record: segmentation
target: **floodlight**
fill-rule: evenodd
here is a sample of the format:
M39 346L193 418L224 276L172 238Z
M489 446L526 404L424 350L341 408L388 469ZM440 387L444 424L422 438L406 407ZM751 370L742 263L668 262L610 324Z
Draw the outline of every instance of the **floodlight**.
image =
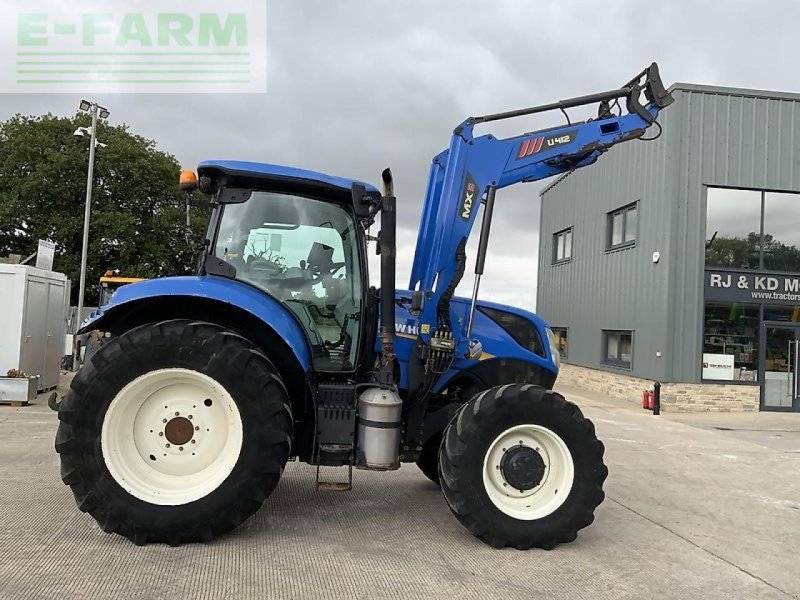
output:
M99 117L105 119L109 117L110 114L109 110L102 107L98 107L99 109Z
M80 110L85 111L89 111L92 105L89 101L85 100L81 100L79 107Z

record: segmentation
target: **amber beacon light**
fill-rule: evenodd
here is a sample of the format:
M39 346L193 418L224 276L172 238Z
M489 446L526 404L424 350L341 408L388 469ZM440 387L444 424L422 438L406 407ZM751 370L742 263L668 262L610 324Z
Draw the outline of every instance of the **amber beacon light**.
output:
M179 184L180 182L180 189L183 191L187 191L191 192L197 189L198 183L197 176L194 171L190 170L183 170L180 175Z

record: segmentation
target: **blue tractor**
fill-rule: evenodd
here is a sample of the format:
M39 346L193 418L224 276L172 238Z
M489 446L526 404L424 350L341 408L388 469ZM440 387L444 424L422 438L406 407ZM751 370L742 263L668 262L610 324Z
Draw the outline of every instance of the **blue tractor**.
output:
M455 129L449 148L433 158L408 290L395 290L396 206L391 173L384 170L382 191L359 181L270 164L229 161L205 161L185 186L208 194L213 208L198 276L153 279L123 287L79 331L101 331L104 344L79 371L60 407L56 444L63 482L71 487L80 510L90 513L106 532L117 532L138 544L207 541L237 526L257 511L276 486L288 459L316 466L318 488L345 490L352 485L352 468L391 471L411 461L440 486L452 513L471 533L495 547L546 548L574 540L604 498L604 447L579 408L551 390L560 366L552 333L541 318L525 310L477 300L497 190L512 184L535 181L593 164L611 146L641 137L671 100L654 64L619 89L537 107L467 119ZM598 103L598 118L505 139L472 133L480 123ZM483 212L472 299L453 296L467 266L465 246L482 204ZM366 248L375 241L381 261L380 290L369 286ZM322 481L320 466L346 468L338 483ZM367 230L380 215L380 235L372 239Z

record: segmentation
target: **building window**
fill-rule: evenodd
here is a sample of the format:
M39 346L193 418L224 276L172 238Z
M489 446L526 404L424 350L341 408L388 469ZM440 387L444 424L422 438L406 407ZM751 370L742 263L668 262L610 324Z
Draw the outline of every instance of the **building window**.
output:
M715 380L757 381L759 353L759 306L754 304L706 301L704 309L704 332L702 374L702 379ZM765 307L765 318L768 311Z
M797 324L800 323L800 305L774 305L764 305L763 321L778 321Z
M758 269L760 265L761 192L735 189L709 188L707 192L706 221L706 243L705 254L707 267L717 267L743 269Z
M568 354L568 329L560 327L551 327L552 333L553 331L554 341L562 359L567 358Z
M706 200L706 266L739 269L762 269L795 272L800 271L800 234L795 225L800 215L800 195L752 190L708 188Z
M764 192L764 197L763 265L764 269L771 270L796 272L800 271L800 229L796 226L800 216L800 195L796 194Z
M630 369L632 362L632 338L633 332L628 330L603 330L603 346L604 352L602 362L609 365Z
M573 230L572 227L553 234L553 264L568 262L571 258Z
M638 225L638 202L635 202L607 214L607 237L606 250L612 250L632 246L634 245L637 237Z

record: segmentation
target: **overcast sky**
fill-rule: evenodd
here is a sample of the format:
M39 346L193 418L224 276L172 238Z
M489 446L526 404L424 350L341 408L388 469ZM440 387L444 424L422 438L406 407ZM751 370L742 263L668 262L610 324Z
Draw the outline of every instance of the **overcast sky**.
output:
M467 116L517 108L617 87L655 59L667 86L675 81L800 92L800 71L796 64L800 1L631 2L487 0L442 2L383 0L269 0L267 4L267 93L170 95L94 94L96 100L110 108L112 123L127 123L133 132L158 140L160 148L174 154L187 169L208 158L233 158L293 165L378 183L384 166L393 168L399 205L399 286L407 283L430 159L448 145L452 129ZM539 202L538 192L546 181L504 189L498 195L482 298L535 307ZM72 115L81 95L0 95L0 120L17 113ZM556 114L548 121L518 121L492 131L507 135L561 122ZM0 0L3 15L17 10L21 0ZM473 251L460 293L470 291ZM14 52L9 36L0 41L0 52ZM41 2L31 0L25 7L33 12Z

